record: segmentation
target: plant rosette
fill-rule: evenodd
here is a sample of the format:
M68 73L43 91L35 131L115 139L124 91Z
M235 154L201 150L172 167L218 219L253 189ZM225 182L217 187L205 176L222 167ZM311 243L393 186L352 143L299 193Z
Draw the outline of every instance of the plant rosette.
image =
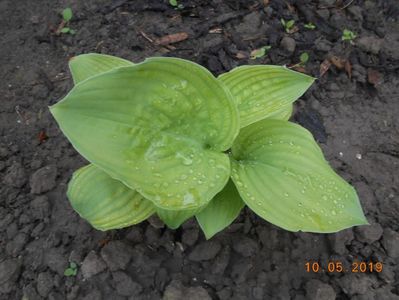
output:
M245 205L262 218L286 230L326 233L338 231L353 226L367 224L355 190L330 167L310 132L298 125L288 121L292 113L293 103L314 83L314 78L280 66L260 65L238 67L216 78L204 67L184 59L156 57L137 64L117 57L92 53L71 58L69 65L75 85L65 98L50 107L50 111L75 149L91 163L75 172L68 186L67 195L74 210L98 230L106 230L126 227L141 222L156 213L172 230L194 215L206 237L211 237L232 223Z

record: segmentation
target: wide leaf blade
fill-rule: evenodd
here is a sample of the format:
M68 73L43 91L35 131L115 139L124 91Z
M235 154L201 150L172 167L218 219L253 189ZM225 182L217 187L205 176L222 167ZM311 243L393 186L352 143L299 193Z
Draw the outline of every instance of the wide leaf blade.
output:
M332 170L324 158L320 148L314 140L310 132L298 125L289 122L278 120L263 120L243 129L232 147L232 178L244 202L257 214L266 220L289 231L330 232L335 232L352 226L368 224L364 216L355 190Z
M155 207L152 202L144 198L137 192L127 187L117 180L113 179L103 171L95 166L91 164L81 168L75 172L68 186L67 195L74 210L94 227L100 230L107 230L121 228L136 224L146 219L155 212Z
M130 66L135 64L127 60L123 59L113 56L103 54L93 53L87 53L89 54L84 54L73 57L69 60L69 66L72 76L74 83L77 84L93 76L110 71L116 68Z
M204 233L206 238L209 239L216 234L228 226L236 219L244 205L245 205L240 196L233 182L230 180L223 190L215 196L207 206L200 212L196 214L196 218L201 228Z
M308 89L315 79L302 73L296 72L284 67L267 65L258 65L254 66L240 66L227 73L222 74L218 79L224 83L233 95L240 113L240 126L244 127L273 115L283 107L293 103L296 100Z
M169 228L174 229L178 228L178 227L186 221L197 213L203 209L201 208L185 210L169 210L157 208L157 213L159 217Z
M228 156L221 152L230 148L239 128L238 111L228 91L207 70L196 64L184 60L172 58L152 58L134 66L118 68L88 79L75 86L65 98L49 109L72 144L85 158L128 186L136 190L159 207L170 210L179 209L193 209L201 207L208 203L227 183L230 173L230 164Z

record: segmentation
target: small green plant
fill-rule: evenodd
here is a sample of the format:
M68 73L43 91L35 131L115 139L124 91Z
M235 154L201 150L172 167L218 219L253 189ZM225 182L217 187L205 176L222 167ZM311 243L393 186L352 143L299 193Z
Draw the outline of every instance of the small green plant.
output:
M179 4L177 0L169 0L169 4L175 8L176 9L182 9L184 8L183 4Z
M72 9L70 8L65 8L62 12L63 21L62 23L62 27L60 30L60 32L65 34L67 33L72 34L72 35L76 33L76 31L67 26L69 23L73 16Z
M266 55L271 48L271 46L266 46L259 48L252 51L250 55L250 59L255 59L260 58Z
M282 18L280 21L284 28L287 33L292 33L295 23L295 20L292 20L286 21Z
M76 263L72 262L70 262L69 267L64 271L64 275L68 277L72 276L76 276L77 274L77 272L78 268Z
M303 26L307 29L312 30L316 29L316 25L310 22L306 24Z
M300 64L303 66L308 62L309 58L309 54L307 52L303 52L300 56Z
M357 35L353 32L347 29L344 29L342 35L341 40L346 41L350 41L352 43L354 39L355 39Z
M290 231L334 232L356 225L367 224L355 190L333 171L324 158L322 152L309 131L289 121L294 103L314 82L314 78L280 66L258 65L238 67L216 78L208 70L192 62L176 58L154 57L137 64L112 56L97 54L84 54L71 59L69 65L75 85L66 97L50 108L52 114L72 144L90 163L75 172L68 186L67 195L73 208L94 227L100 230L120 228L139 223L155 213L171 228L175 228L194 215L208 239L232 223L245 205L265 220Z

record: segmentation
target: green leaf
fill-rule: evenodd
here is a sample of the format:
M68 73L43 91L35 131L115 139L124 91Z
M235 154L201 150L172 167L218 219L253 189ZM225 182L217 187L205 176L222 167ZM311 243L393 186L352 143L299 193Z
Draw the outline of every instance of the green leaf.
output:
M260 58L266 55L267 53L271 48L271 46L265 46L258 49L253 50L250 55L250 59L255 59Z
M73 15L72 10L71 8L65 8L62 12L62 16L65 22L69 22L72 18Z
M169 4L174 7L177 7L178 5L178 4L177 0L169 0Z
M118 68L122 67L131 66L135 64L127 60L116 57L113 56L95 53L89 53L76 56L70 59L69 63L69 67L71 72L74 83L77 84L93 76L101 74L112 70Z
M300 60L301 64L306 64L308 62L309 58L309 54L305 52L300 55Z
M70 268L75 269L77 268L77 264L73 262L70 262Z
M106 173L95 166L91 164L81 168L75 172L68 186L67 195L75 211L95 228L103 231L113 229L126 227L140 222L146 219L155 212L155 207L151 202L143 198L140 194L135 191L130 189L117 180L113 179Z
M286 29L290 29L294 26L295 22L295 20L289 20L285 25Z
M209 239L216 234L228 226L236 219L244 205L244 203L240 197L238 193L236 188L231 180L230 180L224 189L219 193L211 201L200 213L196 214L196 217L199 224L207 239Z
M66 27L62 28L60 32L62 33L66 33L70 32L70 28Z
M87 159L129 187L136 190L159 207L172 210L179 209L193 209L201 207L208 203L227 183L230 173L229 157L221 152L230 148L238 132L239 126L238 112L229 92L209 71L194 63L176 58L151 58L142 63L128 67L118 68L88 79L76 85L64 99L49 109L74 147Z
M76 276L77 274L77 269L67 268L66 270L65 268L64 275L68 277L72 276Z
M289 231L302 231L328 233L338 231L352 226L368 224L364 216L355 190L346 182L334 172L324 158L320 148L314 140L310 132L298 125L289 122L278 120L264 120L243 129L232 147L232 177L244 202L257 214L266 220Z
M284 67L265 65L258 65L254 66L244 66L238 67L227 73L221 75L219 78L229 89L233 96L240 112L240 126L244 127L263 119L267 118L286 106L292 103L296 100L308 89L315 79L307 75L293 71Z
M293 110L293 104L289 104L284 106L272 114L267 117L267 119L271 119L282 120L288 121L290 118L292 114Z
M169 210L157 208L157 213L159 217L169 228L174 229L178 228L178 227L186 221L197 213L202 210L202 207L197 209L181 210Z

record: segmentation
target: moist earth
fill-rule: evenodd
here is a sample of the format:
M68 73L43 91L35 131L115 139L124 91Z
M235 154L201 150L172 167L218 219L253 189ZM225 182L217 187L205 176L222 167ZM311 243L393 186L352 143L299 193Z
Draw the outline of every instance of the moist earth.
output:
M174 9L168 1L118 0L114 1L4 0L0 2L0 226L0 299L172 299L323 299L399 299L399 119L399 7L396 0L359 1L310 0L272 1L217 0L211 1L178 1L184 8ZM73 211L65 195L66 187L73 171L87 163L72 147L60 131L48 109L73 86L67 66L68 58L87 52L107 53L138 62L150 56L173 56L192 60L208 68L216 75L243 64L272 64L292 66L299 63L300 54L307 52L310 60L298 69L319 78L296 104L293 121L300 123L313 133L334 169L355 187L370 225L349 229L333 234L292 233L277 228L245 209L233 224L207 242L194 220L187 221L180 229L171 230L156 222L144 222L134 227L106 232L94 230ZM349 273L306 272L305 263L318 262L325 271L329 261L341 262ZM60 12L67 7L72 7L74 16L69 25L77 34L55 34L61 21ZM354 261L383 263L383 272L350 272L350 265ZM156 43L161 36L186 32L189 37L180 42L167 45ZM280 22L281 18L295 20L296 32L286 33ZM267 55L253 60L249 58L252 50L271 45ZM358 35L353 42L340 40L345 27ZM71 261L78 265L77 275L67 277L63 274ZM310 22L317 27L313 30L303 27Z

